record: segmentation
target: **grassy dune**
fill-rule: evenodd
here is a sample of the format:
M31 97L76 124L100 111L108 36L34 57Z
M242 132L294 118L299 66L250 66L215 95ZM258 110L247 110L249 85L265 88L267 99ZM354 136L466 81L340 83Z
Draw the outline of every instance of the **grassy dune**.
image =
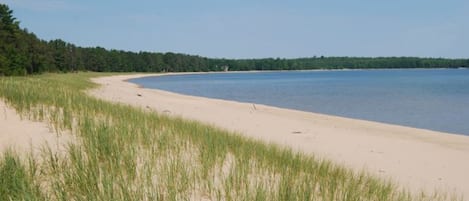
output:
M78 138L77 142L68 145L66 153L55 153L46 148L41 155L21 157L12 150L0 154L0 200L258 200L456 200L450 196L439 194L428 196L421 194L415 195L398 188L392 183L383 181L363 173L357 173L327 161L315 159L313 156L300 154L279 146L267 144L198 123L169 117L129 106L102 101L86 95L85 90L96 86L89 81L90 77L107 75L92 73L81 73L77 74L50 74L27 77L0 77L0 98L16 109L23 117L39 121L45 121L59 134L65 130L70 130Z

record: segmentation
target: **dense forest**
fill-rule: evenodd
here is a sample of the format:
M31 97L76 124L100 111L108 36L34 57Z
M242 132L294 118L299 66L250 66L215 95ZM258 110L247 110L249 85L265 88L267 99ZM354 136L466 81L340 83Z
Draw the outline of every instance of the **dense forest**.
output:
M42 40L26 29L22 29L8 6L0 3L0 75L22 75L49 72L91 71L104 72L171 72L194 71L221 71L228 67L230 71L265 70L294 70L317 69L360 68L444 68L469 67L469 59L418 58L414 57L380 57L376 58L354 57L317 57L290 59L273 58L255 59L227 59L209 58L185 54L173 53L132 52L120 50L110 50L100 47L80 47L59 39L48 41Z

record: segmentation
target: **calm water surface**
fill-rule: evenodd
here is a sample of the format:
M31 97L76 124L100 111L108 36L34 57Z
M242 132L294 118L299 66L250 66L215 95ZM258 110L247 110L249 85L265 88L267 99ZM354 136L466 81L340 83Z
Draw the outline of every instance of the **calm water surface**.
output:
M469 135L469 69L427 69L413 70L358 70L336 71L299 71L277 72L241 73L227 73L149 77L130 80L145 87L165 90L190 95L263 104L280 107L334 115L409 126L466 135Z

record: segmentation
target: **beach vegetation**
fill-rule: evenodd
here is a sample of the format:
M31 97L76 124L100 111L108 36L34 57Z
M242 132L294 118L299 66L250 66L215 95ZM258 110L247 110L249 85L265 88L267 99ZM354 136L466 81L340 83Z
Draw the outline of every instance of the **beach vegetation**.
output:
M70 74L47 74L23 77L0 77L0 98L13 108L24 118L47 123L58 136L66 132L71 133L76 140L67 144L64 152L55 152L46 147L38 154L19 155L12 149L0 154L0 200L7 200L322 200L458 200L458 198L441 194L430 195L412 193L390 181L383 180L364 171L357 172L327 160L294 151L289 148L252 139L198 122L172 117L143 108L103 101L89 96L85 91L97 86L90 81L90 77L110 75L101 73L72 73Z

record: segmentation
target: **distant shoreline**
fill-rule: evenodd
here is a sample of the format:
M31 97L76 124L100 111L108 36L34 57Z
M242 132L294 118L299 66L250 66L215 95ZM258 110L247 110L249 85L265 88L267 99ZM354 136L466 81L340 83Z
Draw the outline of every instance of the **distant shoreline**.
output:
M275 72L311 72L334 71L360 71L364 70L366 71L371 70L369 71L380 70L436 70L440 69L465 70L469 69L465 67L458 68L356 68L328 69L318 69L296 70L259 70L237 71L213 71L201 72L203 71L197 72L143 72L145 73L139 72L135 72L129 75L139 75L138 77L134 77L123 80L124 81L128 81L132 79L136 79L146 77L168 76L177 75L186 75L209 74L214 74L237 73L252 73ZM124 73L127 74L129 73Z
M436 70L440 69L442 70L446 69L455 70L465 70L469 69L469 68L465 67L452 68L448 67L443 67L439 68L348 68L326 69L328 68L320 69L315 69L293 70L258 70L236 71L206 71L208 72L203 71L195 72L143 72L145 73L137 72L134 73L141 75L141 77L131 78L124 80L127 81L131 79L136 79L144 77L153 76L160 76L183 75L205 74L209 74L240 73L251 73L274 72L311 72L334 71L362 71L391 70Z

